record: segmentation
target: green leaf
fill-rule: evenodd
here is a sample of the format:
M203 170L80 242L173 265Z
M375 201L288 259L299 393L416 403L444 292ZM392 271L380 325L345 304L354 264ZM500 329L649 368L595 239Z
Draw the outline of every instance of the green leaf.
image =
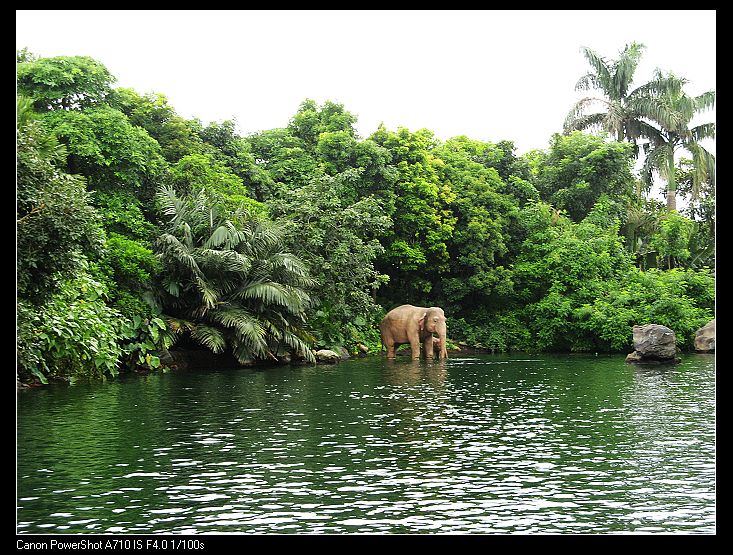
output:
M46 377L41 371L36 368L31 368L31 372L35 377L39 379L40 382L44 384L48 384L48 381Z

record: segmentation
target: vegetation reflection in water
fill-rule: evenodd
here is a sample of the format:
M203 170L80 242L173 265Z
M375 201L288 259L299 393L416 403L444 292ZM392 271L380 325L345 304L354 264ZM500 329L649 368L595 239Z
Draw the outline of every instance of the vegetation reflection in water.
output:
M18 393L18 532L27 533L588 533L715 532L715 357L688 354L679 366L646 368L623 364L623 357L525 355L460 357L431 363L369 358L333 366L156 374L100 385L57 387Z

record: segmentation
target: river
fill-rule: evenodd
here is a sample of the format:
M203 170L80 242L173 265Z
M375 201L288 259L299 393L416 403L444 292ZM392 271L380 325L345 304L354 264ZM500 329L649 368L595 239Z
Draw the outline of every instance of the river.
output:
M352 360L333 366L280 367L271 369L192 370L127 377L102 384L57 385L17 392L17 533L125 534L129 533L366 534L401 533L527 534L716 533L715 356L688 354L675 366L637 366L624 363L624 355L461 355L431 363L379 357Z

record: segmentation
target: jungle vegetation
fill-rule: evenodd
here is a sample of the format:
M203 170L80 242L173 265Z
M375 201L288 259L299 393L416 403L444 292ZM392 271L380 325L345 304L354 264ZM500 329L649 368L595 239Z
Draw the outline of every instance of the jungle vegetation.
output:
M601 111L589 113L590 98L571 108L563 132L552 135L547 148L518 156L510 139L491 142L459 136L441 142L429 129L379 128L366 138L355 131L356 116L338 102L303 100L286 126L241 137L232 121L204 123L180 117L164 95L114 87L115 79L101 62L85 56L36 57L25 49L17 55L17 374L20 381L115 376L120 371L163 368L167 349L196 347L233 354L240 362L282 360L285 355L310 361L313 348L380 349L377 324L387 310L404 303L445 308L451 341L496 351L631 351L632 325L655 322L674 329L681 349L691 349L695 331L715 316L715 160L698 142L715 134L713 123L690 128L691 116L714 106L714 91L693 99L684 92L685 79L658 71L648 82L629 90L643 46L633 43L612 61L584 48L591 69L577 87L601 92ZM650 184L654 174L666 180L666 202L654 197ZM633 173L637 156L646 156L641 174ZM675 159L680 148L691 157Z

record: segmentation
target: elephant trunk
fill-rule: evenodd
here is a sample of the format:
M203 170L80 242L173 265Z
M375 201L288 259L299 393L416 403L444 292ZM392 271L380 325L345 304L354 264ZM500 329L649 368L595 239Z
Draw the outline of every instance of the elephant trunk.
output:
M437 328L438 340L438 344L440 351L439 358L447 358L446 342L447 330L447 326L443 321Z

